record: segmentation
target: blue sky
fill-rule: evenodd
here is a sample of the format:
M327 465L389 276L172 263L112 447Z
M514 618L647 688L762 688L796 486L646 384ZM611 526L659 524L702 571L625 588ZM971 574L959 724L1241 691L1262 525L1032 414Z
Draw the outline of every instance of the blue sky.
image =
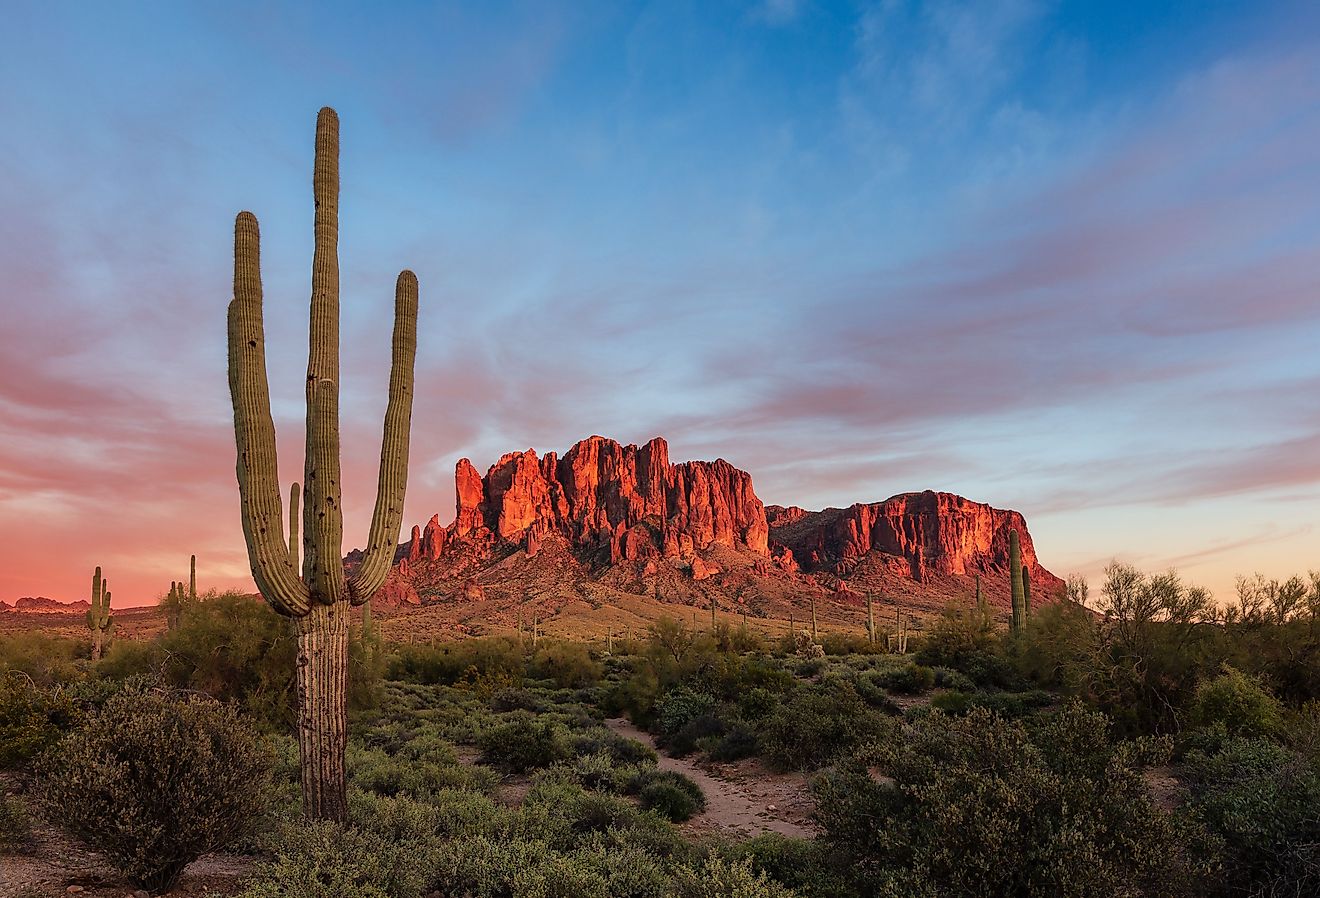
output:
M311 136L318 107L340 111L348 545L366 532L384 399L393 275L411 266L422 281L421 339L408 522L451 518L453 462L467 454L482 469L508 449L562 450L592 432L638 442L663 434L675 459L723 457L752 472L763 500L822 508L933 487L1024 511L1047 567L1097 576L1109 557L1180 570L1227 599L1235 572L1283 576L1315 565L1320 445L1320 10L1307 3L778 2L761 3L291 4L9 4L0 44L0 263L5 327L0 332L0 526L7 533L0 596L77 596L92 565L122 572L117 604L154 599L196 551L204 581L241 583L247 570L237 520L223 337L235 212L250 208L262 222L269 344L285 483L299 474L311 229Z

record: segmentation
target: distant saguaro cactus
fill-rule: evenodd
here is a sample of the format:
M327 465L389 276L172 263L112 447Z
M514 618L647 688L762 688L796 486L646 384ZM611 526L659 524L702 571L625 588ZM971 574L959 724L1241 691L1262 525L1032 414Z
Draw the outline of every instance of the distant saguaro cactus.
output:
M114 619L110 609L111 594L108 588L108 580L103 580L100 566L95 568L92 582L90 607L87 613L87 624L92 636L92 649L91 660L95 662L100 660L103 654L105 643L114 626Z
M318 115L314 168L315 230L306 397L306 441L302 504L303 529L301 577L284 534L274 429L267 381L257 218L245 210L235 218L234 297L228 310L229 378L234 414L241 516L253 577L261 594L276 612L294 618L298 638L297 673L298 723L304 814L309 818L343 820L347 815L345 761L348 654L347 607L366 603L384 582L396 551L405 495L416 347L417 281L412 271L401 271L396 282L393 355L375 506L363 559L350 580L343 567L339 416L339 267L338 263L339 125L337 114L327 106Z
M190 574L188 598L195 601L197 597L196 582L196 554L190 555Z
M1022 615L1021 626L1025 627L1029 621L1031 609L1031 586L1029 570L1023 566L1022 575L1023 596L1022 607Z
M1025 609L1026 597L1021 556L1019 535L1016 529L1011 529L1009 533L1009 560L1011 584L1012 605L1011 628L1012 632L1020 632L1025 622Z

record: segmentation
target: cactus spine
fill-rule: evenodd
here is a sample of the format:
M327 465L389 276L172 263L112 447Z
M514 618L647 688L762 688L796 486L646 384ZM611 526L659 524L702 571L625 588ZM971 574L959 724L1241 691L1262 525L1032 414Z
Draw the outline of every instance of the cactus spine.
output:
M363 560L351 580L345 577L342 558L342 517L339 439L339 267L338 263L339 125L337 114L327 106L318 114L313 182L315 209L309 348L306 388L306 440L303 491L302 566L301 577L284 539L275 436L267 381L257 218L246 210L235 218L234 295L228 311L229 379L234 415L241 517L252 573L260 593L274 610L295 620L298 638L297 673L298 723L304 814L309 818L342 820L346 818L345 759L348 654L347 607L366 603L384 582L396 549L405 495L416 344L417 280L411 271L401 271L396 284L393 354L376 500Z
M1011 632L1019 633L1025 621L1025 609L1026 597L1020 547L1019 535L1016 529L1010 529L1009 534L1009 559L1012 601L1011 622Z
M87 624L92 636L92 645L91 660L96 663L103 656L104 646L114 625L114 618L110 611L111 594L108 588L108 580L103 580L101 568L97 566L93 575L91 592L90 607L87 613Z

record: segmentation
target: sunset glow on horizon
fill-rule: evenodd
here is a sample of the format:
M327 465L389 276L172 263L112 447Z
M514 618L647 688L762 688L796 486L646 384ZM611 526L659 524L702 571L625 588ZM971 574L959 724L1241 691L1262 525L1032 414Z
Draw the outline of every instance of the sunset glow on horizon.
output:
M17 3L1 38L0 269L4 274L0 373L0 598L86 599L92 568L102 566L119 608L156 602L196 555L199 589L252 588L239 518L224 341L236 212L247 208L260 219L270 378L283 488L301 477L312 223L312 132L318 108L333 104L342 118L341 231L345 550L363 544L374 500L396 272L415 269L421 293L411 464L404 526L454 518L454 462L468 456L481 472L508 450L562 451L593 433L636 444L663 435L673 460L724 458L751 474L763 502L822 509L932 488L1023 512L1044 566L1099 582L1110 558L1179 572L1228 601L1237 573L1283 578L1320 566L1320 204L1320 7L1304 3L1119 4L1015 1L991 4L775 0L744 4L398 4L383 12L349 6Z

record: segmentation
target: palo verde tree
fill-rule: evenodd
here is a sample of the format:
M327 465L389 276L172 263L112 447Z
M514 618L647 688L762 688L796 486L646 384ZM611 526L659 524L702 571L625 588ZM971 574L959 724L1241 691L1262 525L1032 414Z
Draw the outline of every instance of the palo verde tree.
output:
M301 575L285 538L275 436L267 382L257 219L247 210L236 216L234 252L234 296L228 311L229 377L234 416L242 523L253 576L261 594L276 612L294 619L298 640L296 668L297 719L304 811L306 817L339 820L346 818L345 761L349 606L365 604L384 582L396 550L405 496L416 348L417 280L411 271L400 272L396 286L392 365L374 512L362 561L350 579L343 567L339 416L338 116L327 106L318 115L314 166L315 232L306 395L306 440L302 503L303 522Z

